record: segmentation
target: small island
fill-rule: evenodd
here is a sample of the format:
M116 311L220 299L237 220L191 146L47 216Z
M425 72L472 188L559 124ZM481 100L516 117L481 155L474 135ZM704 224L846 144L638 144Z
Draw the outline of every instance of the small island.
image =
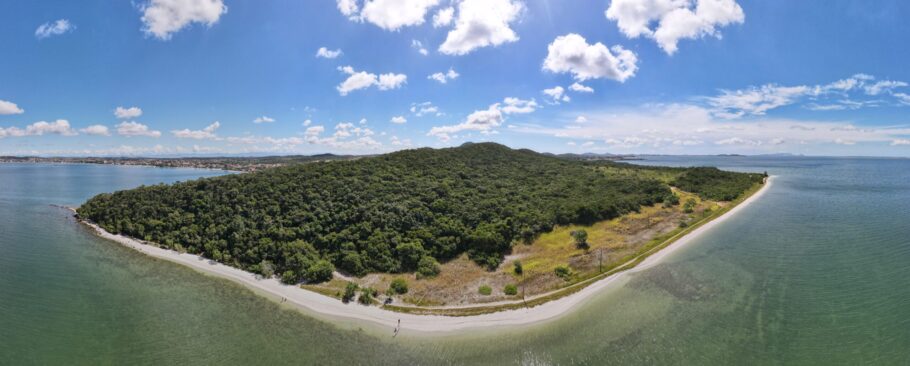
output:
M485 142L444 149L415 149L371 157L284 166L249 173L202 179L170 185L157 185L95 196L76 210L79 218L108 234L134 238L148 245L200 257L329 297L337 301L415 315L469 316L537 306L573 294L612 274L630 268L699 227L722 215L763 187L767 174L725 172L714 168L677 168L640 166L606 160L567 159Z

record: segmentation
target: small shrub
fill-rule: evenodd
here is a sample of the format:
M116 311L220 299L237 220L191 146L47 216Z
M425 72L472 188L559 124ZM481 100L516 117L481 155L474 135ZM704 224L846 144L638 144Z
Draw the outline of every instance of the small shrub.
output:
M568 266L560 265L562 266L557 266L554 271L555 273L558 277L568 281L570 280L572 275L571 271Z
M492 289L490 286L486 285L483 285L479 287L479 290L478 290L481 295L488 296L492 294Z
M361 293L358 299L359 304L368 305L372 304L374 298L378 295L378 291L372 288L366 287L361 289Z
M580 249L585 249L585 250L589 248L589 244L587 242L588 234L585 230L581 229L577 230L571 232L571 236L573 237L576 247Z
M274 276L275 275L274 268L274 264L271 262L267 260L263 260L259 265L259 273L265 278L270 278Z
M523 267L521 262L517 260L513 262L514 269L514 273L517 275L522 275L523 273Z
M663 207L665 208L669 208L675 206L679 204L680 200L679 196L675 194L670 194L663 199Z
M679 227L681 228L685 228L689 226L687 222L686 221L682 221L679 223Z
M518 291L517 288L514 284L510 284L505 286L504 291L505 294L510 296L517 295Z
M695 207L697 204L696 200L692 198L691 198L686 201L686 202L683 207L685 213L690 213L694 212Z
M407 283L404 279L400 278L395 278L390 284L389 289L396 294L406 294L408 291L408 287Z
M342 296L342 300L345 304L346 303L350 302L355 297L356 293L357 290L359 286L355 283L351 282L348 282L345 288L344 295Z
M333 264L326 260L322 259L317 261L307 269L305 276L306 280L311 283L319 283L328 281L332 279L335 268Z
M293 270L290 270L283 272L281 276L281 282L285 283L286 284L295 284L299 281L299 277L296 272L292 271Z

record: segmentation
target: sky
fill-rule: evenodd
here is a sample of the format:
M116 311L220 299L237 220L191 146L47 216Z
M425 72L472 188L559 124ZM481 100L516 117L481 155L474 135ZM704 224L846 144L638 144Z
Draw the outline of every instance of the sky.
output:
M419 147L446 147L484 140L553 153L748 154L788 153L814 155L910 156L910 41L910 2L899 0L869 2L834 0L483 0L44 0L40 1L0 1L0 155L83 156L158 156L300 154L372 154Z

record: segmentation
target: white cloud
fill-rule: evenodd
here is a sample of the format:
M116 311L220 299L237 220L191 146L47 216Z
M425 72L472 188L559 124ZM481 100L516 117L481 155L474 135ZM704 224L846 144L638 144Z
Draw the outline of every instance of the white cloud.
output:
M506 114L525 114L534 112L539 106L537 102L533 99L529 100L523 100L518 98L510 97L506 97L503 102L502 112Z
M24 130L16 127L0 128L0 138L7 137L42 136L40 135L53 134L67 136L73 136L78 134L70 126L69 122L66 120L59 119L53 122L39 121L27 126Z
M478 48L489 46L495 46L516 41L520 38L510 27L510 23L516 21L525 8L523 3L518 0L462 0L458 6L458 15L454 21L455 26L448 34L446 40L438 47L441 53L451 55L462 55L467 54Z
M910 139L896 139L891 142L892 147L893 146L905 146L910 145Z
M342 49L330 50L325 47L321 47L317 50L316 57L319 58L334 59L338 57L342 54Z
M71 31L76 28L66 19L61 19L54 22L45 23L39 26L35 31L35 35L38 39L42 39L57 35L61 35Z
M114 111L114 115L119 119L129 119L136 118L142 115L143 111L137 107L132 107L126 108L118 106Z
M798 99L808 94L812 89L806 86L785 87L772 84L764 85L764 86L732 91L722 90L720 95L707 98L708 104L715 108L718 116L725 118L737 118L746 115L763 115L769 110L792 104Z
M590 45L582 36L573 33L558 37L548 46L548 54L543 64L543 69L556 73L572 73L575 79L581 81L592 79L605 78L622 82L633 76L637 70L637 58L634 53L619 46L615 46L609 49L600 42Z
M350 66L345 66L338 69L350 76L346 80L336 87L341 96L345 96L349 93L356 90L364 89L375 86L380 90L388 90L400 88L406 82L407 76L403 74L386 73L378 76L374 74L362 71L356 71Z
M337 0L337 7L341 13L353 21L366 21L386 30L397 31L403 27L420 25L424 23L427 12L438 4L440 0L365 0L361 9L359 0Z
M308 120L305 120L302 124L304 127L309 126L313 123L312 122L310 119L306 119Z
M454 70L455 69L450 68L446 73L438 72L428 76L428 79L437 81L442 84L446 84L448 81L457 79L461 75Z
M110 136L110 133L108 127L103 125L91 125L78 131L88 135L103 136Z
M191 130L187 129L170 131L174 136L178 138L185 138L201 140L204 139L217 139L215 132L220 126L220 122L216 121L205 128L201 130Z
M0 100L0 115L5 115L20 114L24 113L24 110L18 107L17 104L4 100Z
M576 92L589 93L593 93L594 89L588 86L576 82L571 85L570 85L569 89Z
M542 90L542 93L550 97L551 99L551 103L555 104L559 104L561 102L568 102L572 99L569 96L565 94L565 90L562 86L557 86L552 88Z
M407 122L407 120L405 117L401 116L394 116L396 117L391 118L390 122L397 124L403 124Z
M412 40L411 47L418 50L419 53L425 56L429 53L427 49L423 46L422 42L421 42L417 40Z
M891 92L893 89L908 86L908 83L902 81L882 80L870 85L865 85L864 88L866 94L874 96L881 94L885 92Z
M252 122L255 124L270 123L277 121L273 118L271 118L263 115L254 119Z
M492 130L501 125L504 120L503 114L498 103L491 105L487 110L479 110L472 113L466 118L464 122L454 125L432 127L427 136L434 136L443 141L447 141L451 139L453 134L463 131L477 131L483 133L492 133Z
M324 132L325 130L324 126L311 126L313 127L308 127L305 131L304 135L309 138L310 137L314 137L318 136Z
M361 127L357 127L352 123L343 122L335 126L333 135L326 137L320 137L325 131L324 126L311 126L304 131L305 140L297 141L293 142L300 143L304 142L314 145L322 145L345 150L374 150L382 147L382 144L372 138L374 132L368 128ZM259 142L253 139L252 143Z
M682 39L696 39L708 36L721 37L718 28L733 24L740 24L744 22L745 16L741 7L733 0L613 0L605 13L607 19L616 21L620 31L630 38L637 38L643 36L654 39L665 52L671 55L677 51L678 41ZM652 27L652 23L656 23L656 27Z
M838 141L842 144L853 143L868 143L889 144L898 139L905 139L910 133L910 127L860 127L844 122L781 119L764 117L750 122L734 122L716 117L710 109L695 105L672 104L668 105L643 105L635 108L605 112L587 112L585 123L569 123L556 127L533 125L522 125L510 131L518 133L531 133L576 140L604 140L610 149L642 152L667 150L702 145L700 152L713 152L734 150L760 152L772 152L795 147L786 141L798 141L804 144L823 145ZM567 113L564 118L568 121L577 119L576 115Z
M579 115L575 120L574 122L577 123L583 123L587 122L587 117L583 116L584 115Z
M897 98L900 103L906 105L910 105L910 95L909 95L905 93L893 93L894 97Z
M440 111L438 107L433 105L431 102L424 102L422 103L413 103L410 108L410 112L414 114L418 117L421 117L425 115L432 115L441 116L443 115Z
M143 27L143 32L160 40L169 40L173 34L192 23L199 23L209 27L217 23L221 16L228 11L222 0L151 0L146 4L141 6Z
M453 21L454 15L454 8L450 6L445 8L439 9L433 17L433 28L445 27L451 25Z
M410 139L400 139L396 136L391 136L390 139L390 144L393 146L409 146L412 144Z
M132 137L133 136L139 136L152 137L157 138L161 136L161 132L149 129L149 127L143 124L133 121L126 121L116 125L117 129L117 133L122 136Z
M359 122L360 125L364 125L367 124L367 119L365 118L361 118L361 120Z

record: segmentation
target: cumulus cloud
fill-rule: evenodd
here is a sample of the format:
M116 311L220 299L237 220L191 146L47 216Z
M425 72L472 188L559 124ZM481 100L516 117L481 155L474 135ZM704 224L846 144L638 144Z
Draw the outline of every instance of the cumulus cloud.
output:
M157 138L161 136L161 132L159 131L152 130L147 126L143 124L133 121L126 121L116 125L117 133L122 136L130 137L137 136L141 136Z
M39 39L44 39L52 36L61 35L71 31L76 28L66 19L61 19L54 22L50 22L42 24L37 28L35 32L35 36Z
M461 123L454 125L432 127L427 136L434 136L443 141L448 141L452 138L454 134L464 131L477 131L483 133L491 133L491 131L502 124L504 120L503 113L500 108L498 103L491 105L487 110L479 110L472 113Z
M338 57L342 54L342 49L330 50L325 47L321 47L317 50L316 57L319 58L334 59Z
M428 79L437 81L442 84L446 84L449 81L457 79L461 75L451 68L445 73L438 72L428 76Z
M375 134L371 129L363 127L355 126L353 123L343 122L336 125L333 135L322 137L326 130L324 126L312 126L306 129L304 133L305 139L302 141L314 145L322 145L340 149L351 150L374 150L382 147L382 144L371 137Z
M581 35L573 33L557 37L548 47L548 54L543 64L544 70L556 73L571 73L576 80L582 81L592 79L604 78L623 82L634 75L637 69L637 58L634 53L619 46L615 46L609 49L600 42L590 45Z
M569 89L575 92L586 93L593 93L594 89L588 86L576 82L569 86Z
M27 126L23 129L15 127L0 128L0 138L7 137L41 136L47 134L51 134L67 136L73 136L78 134L70 126L69 122L67 120L59 119L53 122L39 121Z
M388 73L379 75L362 71L356 71L350 66L339 67L339 70L350 76L336 87L340 95L345 96L350 92L375 86L380 90L390 90L399 88L406 83L407 76L403 74Z
M103 136L109 136L111 135L107 126L101 125L91 125L86 127L79 130L80 132L88 135Z
M268 123L272 123L276 121L276 120L267 116L262 116L255 118L253 121L253 123L258 124Z
M19 108L17 104L4 100L0 100L0 115L5 115L20 114L25 113L23 109Z
M169 40L172 35L192 23L199 23L209 27L217 23L221 16L228 11L222 0L151 0L146 4L141 6L142 15L141 19L144 25L142 29L145 34L161 40Z
M562 86L557 86L552 88L542 90L542 93L546 95L551 98L551 103L555 104L559 104L561 102L568 102L572 99L567 95L565 94L565 90Z
M216 121L215 122L201 130L192 130L186 129L170 131L175 137L180 138L195 139L199 140L206 139L217 139L215 132L220 126L220 122Z
M445 8L439 9L433 17L433 28L445 27L451 25L453 21L454 17L454 8L450 6Z
M121 107L117 107L114 111L114 115L119 119L129 119L136 118L142 115L143 111L137 107L131 107L127 108Z
M361 2L357 0L337 0L336 4L340 12L351 20L356 21L366 21L386 30L397 31L403 27L420 25L424 23L427 12L438 4L440 0L366 0L361 7Z
M394 116L396 117L391 118L390 122L397 124L403 124L407 122L407 120L405 117L401 116Z
M616 22L621 32L630 38L647 37L655 40L661 49L672 55L677 51L679 39L697 39L707 36L722 37L718 28L733 24L740 24L744 22L745 16L741 7L733 0L612 0L605 14L608 19Z
M517 41L519 37L510 27L510 23L517 21L519 17L525 8L524 4L518 0L462 0L458 6L458 14L454 22L455 26L448 34L446 40L438 47L441 53L451 55L462 55L467 54L478 48L490 46L496 46Z
M506 97L503 102L502 112L506 114L525 114L534 112L539 106L535 99L527 100L523 100L518 98L512 97Z

